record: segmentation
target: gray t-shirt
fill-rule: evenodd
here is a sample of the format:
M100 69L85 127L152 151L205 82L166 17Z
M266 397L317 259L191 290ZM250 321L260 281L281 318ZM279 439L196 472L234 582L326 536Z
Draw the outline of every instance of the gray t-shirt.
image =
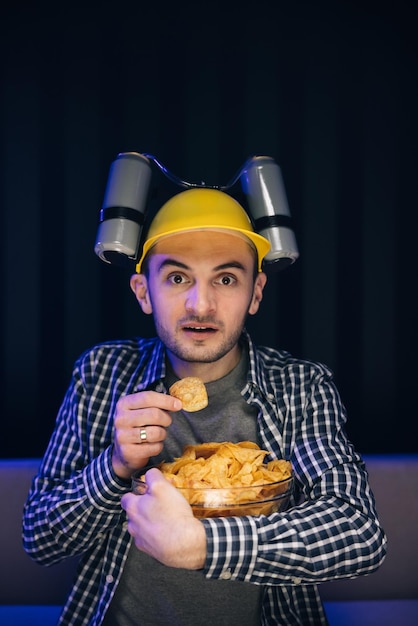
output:
M224 626L255 626L260 624L260 614L262 587L237 581L206 579L203 572L167 567L137 549L132 542L122 577L104 621L104 626ZM208 407L196 413L179 412L173 413L173 423L169 428L163 454L152 461L169 460L181 455L184 445L213 441L229 441L236 442L246 440L257 442L257 409L248 405L240 394L245 385L248 366L245 354L237 366L227 375L221 379L207 384L209 403ZM169 371L166 383L168 387L176 380L173 373Z

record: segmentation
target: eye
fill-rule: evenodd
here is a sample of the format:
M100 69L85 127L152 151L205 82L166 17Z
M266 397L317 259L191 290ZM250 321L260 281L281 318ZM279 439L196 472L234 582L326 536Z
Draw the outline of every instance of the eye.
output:
M234 284L236 281L236 279L232 276L228 274L229 275L223 275L218 279L214 282L216 282L222 285L227 286Z
M169 282L175 284L180 284L184 283L186 279L185 278L182 274L177 273L169 276L168 279Z

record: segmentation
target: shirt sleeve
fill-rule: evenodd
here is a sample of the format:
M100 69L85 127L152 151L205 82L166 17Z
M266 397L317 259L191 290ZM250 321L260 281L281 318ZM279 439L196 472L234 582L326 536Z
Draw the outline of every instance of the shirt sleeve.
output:
M205 572L209 578L227 578L262 584L305 584L321 582L373 572L380 565L385 553L385 541L383 532L373 516L365 516L344 500L329 496L297 506L285 513L257 517L202 519L207 535L207 557Z
M373 495L369 487L367 473L363 462L346 437L344 430L346 416L330 372L325 368L316 368L306 383L300 376L299 384L305 389L290 394L281 424L280 441L292 441L288 448L297 488L303 493L303 501L290 507L287 511L268 516L233 518L210 518L203 520L207 538L207 557L204 570L207 577L246 581L258 584L279 585L311 584L370 573L376 570L383 560L386 552L386 537L377 517Z
M25 505L23 517L23 544L26 551L37 562L47 565L55 563L66 557L80 554L97 542L102 541L104 534L119 524L124 513L120 506L120 497L130 489L129 483L121 480L114 474L111 462L111 451L112 415L101 415L102 399L86 393L87 373L77 366L74 371L73 378L57 417L56 426L38 473L34 479Z

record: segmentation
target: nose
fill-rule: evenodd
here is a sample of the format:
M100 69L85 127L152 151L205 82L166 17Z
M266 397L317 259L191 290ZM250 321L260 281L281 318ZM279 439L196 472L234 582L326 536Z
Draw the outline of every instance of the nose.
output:
M213 288L209 285L198 282L195 282L192 287L188 290L185 305L187 311L199 316L206 315L209 313L214 311L216 305L213 290Z

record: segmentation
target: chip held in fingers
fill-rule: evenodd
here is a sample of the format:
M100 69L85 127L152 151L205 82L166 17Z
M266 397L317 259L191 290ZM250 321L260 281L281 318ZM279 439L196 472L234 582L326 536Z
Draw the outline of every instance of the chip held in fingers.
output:
M197 377L186 377L174 383L169 389L169 394L181 400L184 410L188 412L193 412L201 410L207 406L208 406L208 399L206 387L201 379Z

